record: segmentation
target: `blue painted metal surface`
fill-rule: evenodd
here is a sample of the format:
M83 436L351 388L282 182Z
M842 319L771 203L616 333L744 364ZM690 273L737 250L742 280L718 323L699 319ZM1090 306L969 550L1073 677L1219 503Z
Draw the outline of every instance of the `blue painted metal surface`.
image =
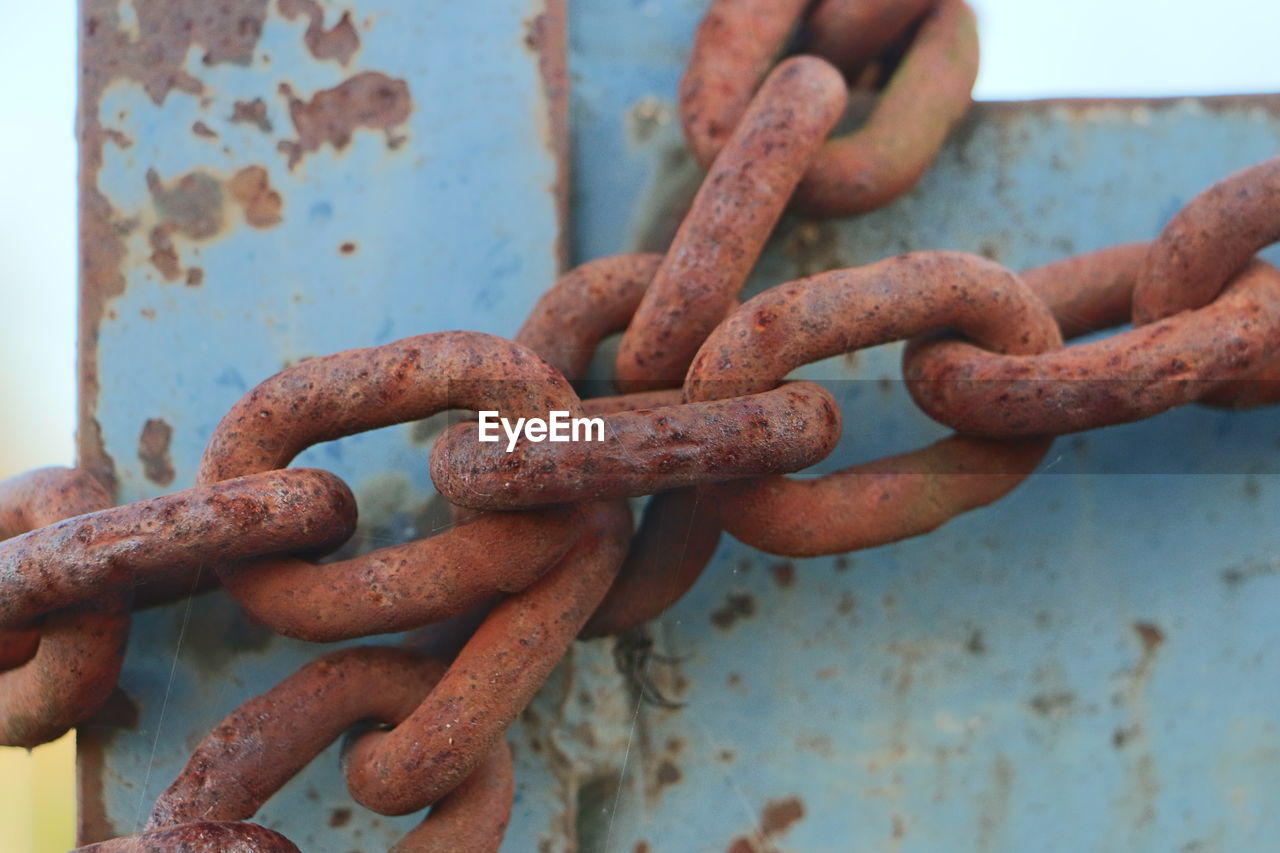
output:
M844 557L784 562L726 542L697 588L653 628L658 650L677 659L649 664L646 676L683 708L646 706L616 665L611 640L578 645L510 736L518 759L517 802L506 851L1268 850L1280 827L1272 802L1280 784L1280 661L1272 603L1280 593L1276 413L1230 414L1190 407L1138 424L1061 439L1039 473L1006 499L919 539ZM409 80L416 107L401 150L364 131L341 158L323 149L290 175L268 149L247 149L245 163L269 160L286 207L274 230L234 229L198 250L207 275L200 289L159 283L136 234L125 266L130 284L102 328L100 422L127 500L165 490L144 480L136 446L143 421L160 416L173 425L174 487L187 484L211 427L240 392L294 358L455 326L509 334L554 273L550 164L532 136L531 94L501 98L507 133L457 107L459 86L532 85L528 54L514 46L521 13L501 3L456 4L448 39L395 26L390 1L368 29L358 63ZM1280 104L1270 98L1144 102L1056 102L979 106L917 191L880 213L828 225L787 220L752 283L756 289L805 273L920 248L967 248L1017 268L1111 243L1151 237L1180 203L1227 172L1273 154L1280 139ZM685 158L673 109L675 85L702 2L573 3L575 243L583 258L660 244L697 174ZM141 707L138 729L107 732L101 776L107 815L125 831L180 768L194 739L242 698L266 688L317 651L247 626L229 601L217 596L139 616L123 686ZM334 469L358 490L365 545L426 533L425 431L402 428L322 446L300 461ZM846 441L819 471L923 444L944 433L911 406L898 381L896 346L805 369L830 384L846 407ZM407 823L351 814L330 750L260 814L309 850L380 849ZM180 100L155 111L126 86L113 95L127 111L136 145L104 168L102 184L122 210L149 216L144 170L151 164L167 179L210 161L186 131L195 107ZM301 27L271 20L262 39L300 92L340 79L296 52ZM429 72L425 65L486 44L503 73ZM259 92L263 68L229 71L225 84Z

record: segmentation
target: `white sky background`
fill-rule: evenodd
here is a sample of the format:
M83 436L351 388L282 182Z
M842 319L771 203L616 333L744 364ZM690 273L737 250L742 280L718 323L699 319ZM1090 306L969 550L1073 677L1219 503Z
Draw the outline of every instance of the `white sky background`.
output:
M0 54L0 353L0 471L71 462L74 413L75 187L74 107L76 22L74 0L0 0L9 38ZM1280 58L1274 45L1280 29L1280 3L1275 0L1220 0L1212 4L1190 0L972 0L980 15L983 61L976 96L985 99L1080 95L1162 95L1280 91Z

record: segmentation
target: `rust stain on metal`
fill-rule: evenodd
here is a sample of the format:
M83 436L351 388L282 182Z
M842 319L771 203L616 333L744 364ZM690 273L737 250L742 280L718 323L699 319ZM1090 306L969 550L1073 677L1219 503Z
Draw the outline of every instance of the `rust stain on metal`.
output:
M218 178L203 171L192 171L169 183L164 182L153 168L146 173L147 186L162 226L194 240L208 239L221 231L224 222L222 185Z
M394 135L393 130L407 121L413 104L406 80L392 78L380 72L370 71L357 74L335 87L317 92L305 101L297 96L288 84L282 84L279 91L290 100L289 111L298 139L278 142L278 149L287 155L290 169L294 168L306 154L317 151L327 143L337 150L345 149L357 129L384 130L389 148L395 149L403 139Z
M569 250L567 232L570 187L569 166L569 94L567 48L567 9L565 0L544 0L543 11L526 21L525 46L537 56L546 102L544 142L555 163L555 178L551 188L555 200L558 223L556 245L558 268L562 270L568 265Z
M793 586L795 582L796 569L795 564L789 561L785 561L774 565L771 569L771 573L776 584L781 588L788 588Z
M173 483L175 474L170 455L170 445L173 432L172 427L159 417L146 420L139 439L138 456L143 466L144 473L148 480L160 486L167 486Z
M711 613L711 620L714 626L722 630L728 630L738 621L753 617L757 611L757 605L755 597L749 593L737 593L731 592L726 595L725 604Z
M774 835L786 832L805 815L804 805L799 798L793 796L781 799L769 801L762 813L762 830L767 835Z
M151 230L148 239L152 251L150 262L168 281L179 281L184 274L173 238L175 234L194 240L208 239L221 231L224 222L222 185L217 178L205 172L195 171L185 174L167 185L153 168L147 172L146 181L159 221Z
M267 115L267 107L265 102L261 97L248 101L236 100L230 122L238 124L252 124L264 133L269 133L273 130L273 126Z
M271 188L269 174L265 168L256 165L246 167L237 172L229 181L227 187L233 199L242 207L246 222L254 228L268 228L280 223L283 204L280 194Z
M192 128L193 134L199 137L210 139L218 137L218 133L212 129L203 121L198 120L193 123Z
M734 838L727 849L727 853L774 853L778 850L773 841L777 836L787 833L791 827L805 816L805 808L803 803L796 795L783 798L771 800L762 809L760 828L751 830L749 834Z
M335 60L345 66L360 47L360 38L352 22L350 11L344 11L338 23L326 30L324 26L324 8L315 0L279 0L279 11L288 20L294 20L303 15L309 19L304 38L306 44L313 57L322 60Z

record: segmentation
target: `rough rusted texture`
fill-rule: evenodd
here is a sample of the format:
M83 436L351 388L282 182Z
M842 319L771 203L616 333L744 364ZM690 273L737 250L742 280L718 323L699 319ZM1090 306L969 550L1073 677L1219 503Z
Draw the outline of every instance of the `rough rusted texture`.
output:
M1137 272L1151 244L1145 243L1129 243L1075 256L1024 271L1020 274L1023 280L1050 309L1058 323L1064 340L1123 324L1128 321Z
M474 771L445 797L433 805L426 819L391 848L390 853L498 853L509 821L514 794L514 778L510 748L501 738Z
M300 853L299 849L282 835L255 824L236 822L211 822L203 821L109 840L77 848L73 853Z
M911 189L929 168L953 126L967 111L978 68L978 38L974 13L963 0L940 0L924 21L863 126L852 133L829 141L796 191L797 208L815 217L848 216L876 209Z
M205 483L286 466L298 453L314 444L373 429L421 419L449 409L496 409L508 417L546 416L553 409L581 412L578 400L565 378L533 352L511 341L478 332L439 332L404 339L378 347L349 350L305 361L267 378L238 401L217 426L201 460L198 482Z
M176 780L156 799L147 828L153 830L199 821L248 820L278 790L348 728L357 723L399 724L425 699L447 669L443 663L407 648L359 647L334 652L308 664L264 694L244 702L203 739ZM426 820L406 835L395 849L403 851L497 851L510 814L513 792L511 757L505 741L499 740L471 775L433 807Z
M42 620L40 641L33 658L17 668L0 673L0 745L31 748L59 737L99 709L115 687L122 664L129 631L127 595L104 595L102 603L83 604L54 612Z
M849 216L878 208L912 188L932 163L950 130L968 108L978 66L977 28L973 12L962 0L938 0L926 14L912 42L861 129L829 141L814 160L796 191L797 207L816 217ZM708 168L746 113L749 96L807 5L799 2L765 3L758 0L716 0L698 30L688 67L680 85L680 110L686 138L698 162ZM837 3L815 11L814 34L824 56L849 56L852 68L883 47L923 12L923 0L902 3ZM833 27L830 20L849 10L858 15L847 27Z
M820 0L810 13L808 23L811 34L807 47L810 51L829 60L846 72L855 73L902 36L935 4L937 0Z
M1149 417L1207 394L1216 383L1248 377L1274 363L1280 350L1280 272L1260 261L1252 261L1211 304L1096 341L1037 356L995 354L961 341L944 339L913 341L904 357L904 369L913 398L931 417L968 434L995 436L1061 434Z
M0 631L0 670L9 669L27 662L35 655L40 639L40 632L38 628L16 629Z
M509 454L503 441L480 443L477 424L468 422L449 429L437 442L431 455L431 475L438 491L455 504L480 509L513 509L584 500L642 496L674 488L798 470L824 458L834 447L840 435L840 416L834 399L823 387L800 381L761 394L648 410L618 412L604 417L604 441L533 442L522 439Z
M1137 326L1207 305L1259 250L1280 239L1280 158L1275 158L1232 174L1197 196L1177 213L1154 242L1139 275L1133 293L1133 320Z
M709 167L747 111L756 87L772 67L810 0L713 0L695 34L688 65L679 85L679 107L686 140L696 160L705 168Z
M566 508L525 513L483 514L468 523L426 539L380 549L348 560L320 565L292 556L223 567L219 572L225 586L251 615L284 635L318 643L407 630L446 619L482 603L494 595L515 593L529 586L556 563L568 549L581 522L580 513Z
M360 45L360 38L352 22L350 11L344 11L337 23L327 30L324 26L324 9L317 0L279 0L279 11L288 20L294 20L300 16L307 16L308 24L304 37L305 42L313 57L322 60L334 60L346 66Z
M1024 280L1053 311L1066 338L1125 324L1130 318L1135 282L1153 244L1131 243L1069 258L1021 273ZM1198 400L1202 403L1227 408L1246 408L1280 403L1280 358L1275 358L1261 369L1243 378L1216 384Z
M593 504L587 531L558 565L534 585L498 604L471 638L426 701L392 731L365 733L348 750L346 772L348 787L359 802L384 814L406 814L438 800L476 769L555 667L608 589L623 558L631 532L630 515L623 503Z
M294 141L280 141L277 148L287 155L289 168L293 169L305 156L328 144L338 151L345 149L357 129L384 130L389 146L398 146L393 130L406 122L413 106L407 82L378 72L368 71L359 73L335 87L317 92L307 100L297 97L286 84L282 84L281 92L290 99L289 112L298 138Z
M39 623L38 630L3 631L4 670L0 672L0 745L32 747L55 739L99 709L117 683L129 630L128 595L115 593L50 614ZM110 507L111 501L102 486L85 471L61 468L46 468L0 483L0 538L16 536L76 516ZM0 544L2 549L14 540Z
M207 566L214 555L227 560L301 551L322 551L343 543L355 527L354 498L341 480L326 472L300 468L247 476L68 519L0 543L0 627L20 627L53 610L123 590L154 576L190 575Z
M540 298L517 334L516 340L539 354L569 379L578 379L584 375L601 340L610 334L625 330L664 256L656 254L623 254L588 261L561 276Z
M775 386L793 369L816 360L906 338L933 330L952 327L998 352L1032 353L1061 346L1057 324L1048 310L1015 274L991 261L961 252L929 251L896 256L866 266L824 273L774 287L743 304L715 330L698 352L685 385L686 399L696 402L764 391Z
M840 114L845 100L845 84L834 67L816 57L797 57L780 64L765 81L712 166L622 340L616 363L617 379L625 391L678 385L699 344L729 311L798 182Z
M918 450L858 465L815 479L774 478L728 483L706 489L704 500L722 504L724 529L742 542L769 553L790 556L816 556L869 548L927 533L959 515L991 503L1007 494L1034 471L1052 444L1050 439L994 440L955 435Z
M1032 353L1058 347L1062 341L1051 313L1016 275L990 261L957 252L923 252L892 258L860 268L830 272L778 286L748 301L720 325L699 351L686 382L686 396L694 401L767 389L797 367L819 359L906 338L934 329L953 328L1001 352ZM704 489L706 499L719 503L726 528L743 542L773 553L795 555L836 553L897 540L933 529L956 514L989 503L1010 490L1030 472L1048 447L1047 442L1002 445L956 437L915 452L855 467L814 480L771 479Z
M704 499L697 488L683 488L656 494L650 499L617 579L581 633L584 638L612 635L655 619L685 594L699 578L715 551L721 536L721 518L715 501Z
M678 388L672 388L587 399L582 402L584 412L590 416L604 416L624 412L630 412L675 406L683 404L683 391Z

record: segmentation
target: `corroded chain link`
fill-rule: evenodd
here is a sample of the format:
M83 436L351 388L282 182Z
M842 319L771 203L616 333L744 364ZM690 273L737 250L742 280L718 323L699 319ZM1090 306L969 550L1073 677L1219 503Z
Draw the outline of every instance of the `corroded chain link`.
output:
M879 207L915 185L966 108L978 65L974 14L962 0L715 0L697 33L678 101L688 145L708 173L666 254L622 255L585 262L550 287L513 341L475 332L442 332L308 360L266 379L231 408L208 441L195 488L118 508L84 471L44 469L0 486L0 606L0 742L31 747L87 720L106 701L120 671L135 589L199 587L205 565L253 617L285 635L319 643L408 630L474 611L480 624L450 662L408 648L360 647L329 653L233 711L198 745L186 768L155 803L146 832L83 850L297 850L280 835L245 821L319 752L358 723L343 762L351 796L383 815L432 809L395 850L496 851L510 815L514 783L505 733L576 639L618 633L658 616L696 581L724 532L768 553L801 556L847 552L922 534L1005 495L1037 468L1055 435L1148 417L1194 400L1235 407L1280 401L1280 272L1253 256L1280 236L1280 159L1232 175L1188 204L1152 243L1122 245L1017 274L970 254L929 250L780 284L739 305L739 294L784 210L791 204L815 216L846 216ZM476 422L452 425L431 450L430 477L455 509L456 526L437 535L332 563L315 562L353 534L357 510L349 488L329 472L285 467L310 445L450 411L495 409L516 418L558 411L603 418L605 440L567 445L519 441L513 453L480 441ZM804 480L782 477L826 458L839 440L843 415L831 393L812 383L783 381L793 369L822 358L907 339L903 370L918 406L958 433L920 450ZM582 379L602 338L621 331L616 397L581 400L571 383ZM871 105L859 130L828 138L851 101ZM1133 330L1066 347L1062 340L1133 321ZM625 497L651 495L635 535ZM790 43L808 52L772 65Z

